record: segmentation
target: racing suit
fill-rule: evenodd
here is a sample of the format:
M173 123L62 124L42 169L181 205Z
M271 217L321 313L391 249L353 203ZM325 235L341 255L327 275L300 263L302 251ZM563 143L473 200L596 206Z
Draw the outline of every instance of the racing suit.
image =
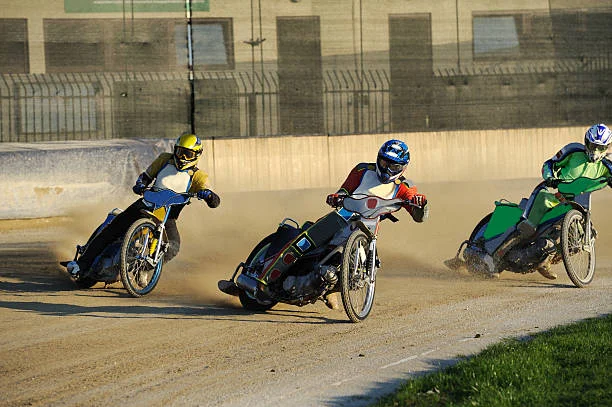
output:
M208 174L194 166L180 171L175 165L173 153L164 152L159 155L139 177L137 183L147 186L153 181L153 188L170 189L176 192L183 192L196 193L207 188ZM116 216L101 232L90 241L85 252L81 255L77 261L80 270L88 270L96 258L107 246L119 237L125 234L132 223L142 217L141 210L146 208L142 200L138 199L127 208ZM176 224L176 220L184 206L172 206L165 228L169 243L168 248L163 262L167 262L177 255L180 247L180 236ZM206 201L209 207L213 208L219 206L220 198L213 191Z
M596 178L605 177L612 180L612 163L608 157L598 162L593 162L589 161L584 144L578 143L570 143L564 147L552 158L544 162L542 169L542 176L544 180L553 179L558 179L566 181L570 181L580 177ZM548 210L559 204L560 202L552 191L547 189L542 189L536 196L533 204L527 218L528 222L535 228Z
M413 201L416 197L420 197L422 203L421 207L411 206L405 206L405 208L416 222L423 222L429 217L429 208L425 196L417 192L417 187L409 180L402 176L392 182L385 184L379 181L376 171L376 167L374 163L361 163L353 168L337 193L340 195L344 194L349 195L357 194L374 195L386 199L391 199L395 198Z

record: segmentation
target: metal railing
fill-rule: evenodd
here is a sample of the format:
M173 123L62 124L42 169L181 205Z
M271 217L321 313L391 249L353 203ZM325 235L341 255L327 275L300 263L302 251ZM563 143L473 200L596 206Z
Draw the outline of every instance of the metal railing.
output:
M168 138L189 128L190 88L186 73L124 73L0 74L0 142L31 142L125 138ZM480 126L478 119L469 119L476 105L495 103L498 109L520 107L525 94L550 79L564 82L550 85L535 96L544 107L549 99L558 104L548 126L572 121L574 113L584 114L571 105L576 96L590 100L588 109L609 109L608 93L602 93L601 89L610 89L611 58L607 57L522 65L440 69L434 72L432 84L433 98L424 105L414 105L415 111L426 109L427 121L416 118L415 122L431 123L432 128L474 128ZM281 135L280 85L277 72L256 73L240 72L197 72L195 79L195 129L202 137L231 138ZM391 79L386 70L330 70L323 73L321 94L323 133L330 135L411 131L392 126ZM508 123L501 113L498 121L487 122L487 125L503 127L521 126L520 113L516 108L518 124Z

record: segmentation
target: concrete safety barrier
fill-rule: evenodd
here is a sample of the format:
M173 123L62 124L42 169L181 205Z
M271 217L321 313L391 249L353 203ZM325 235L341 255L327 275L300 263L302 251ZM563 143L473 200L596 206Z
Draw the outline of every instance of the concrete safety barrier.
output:
M585 127L525 129L381 134L376 135L322 136L296 136L261 138L204 140L205 153L198 166L210 174L211 187L220 193L242 191L266 191L317 188L337 189L357 162L374 162L380 144L391 138L403 139L411 149L411 162L405 175L419 183L477 180L529 178L539 176L542 163L567 143L582 140ZM97 203L121 193L129 197L131 187L137 177L160 152L171 151L174 139L156 140L116 140L33 143L0 143L0 193L3 203L0 209L0 219L11 219L59 216L84 203Z

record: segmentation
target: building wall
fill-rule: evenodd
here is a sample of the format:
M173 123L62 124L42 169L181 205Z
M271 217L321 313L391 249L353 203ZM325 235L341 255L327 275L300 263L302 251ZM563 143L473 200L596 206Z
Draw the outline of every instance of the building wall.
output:
M370 68L385 67L388 63L386 55L389 49L389 34L388 23L389 15L431 13L434 70L461 64L468 65L472 63L472 17L475 12L541 11L548 14L551 5L555 11L567 8L577 9L574 1L520 0L505 1L501 0L439 0L434 2L427 0L381 0L377 1L343 0L264 0L260 2L250 2L246 0L210 0L210 11L197 11L193 13L193 18L232 18L234 51L237 69L250 68L253 62L262 63L261 59L272 68L277 58L276 17L281 16L321 16L321 50L326 65L358 68L362 62ZM132 15L129 1L124 2L128 7L127 12L99 13L65 13L63 0L3 0L2 18L27 18L31 73L45 73L45 61L43 20L72 18L85 19L125 19L128 24L134 19L165 18L184 19L185 12L137 12ZM580 3L579 9L612 8L612 0L589 1ZM266 38L262 45L254 48L244 42L259 38ZM360 60L363 52L365 61ZM261 2L261 12L257 7Z

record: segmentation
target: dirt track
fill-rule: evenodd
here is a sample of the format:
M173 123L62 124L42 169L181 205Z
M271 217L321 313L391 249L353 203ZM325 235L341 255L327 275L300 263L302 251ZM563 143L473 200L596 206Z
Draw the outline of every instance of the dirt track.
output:
M594 221L598 229L598 265L594 282L587 289L575 289L561 268L559 280L549 281L536 274L524 275L504 274L496 281L446 270L441 261L452 256L474 226L492 208L494 199L505 198L516 201L529 192L535 179L512 182L421 185L431 202L432 217L428 223L414 224L406 213L399 215L402 223L382 225L379 246L383 267L379 275L374 310L363 324L350 324L342 311L330 311L321 303L300 308L281 305L262 315L242 311L237 300L216 291L216 280L229 276L259 238L271 232L282 218L290 215L298 220L315 219L327 210L323 202L326 191L225 195L221 207L214 212L195 203L185 210L180 222L183 244L179 257L167 267L155 292L142 300L129 297L119 284L78 291L56 262L71 257L75 244L82 242L111 207L88 208L67 218L26 221L0 221L0 405L74 405L329 406L364 406L394 388L400 379L450 363L459 355L473 353L504 337L525 335L564 323L608 313L612 311L612 216L609 212L612 196L609 189L594 195ZM106 205L125 206L125 202L114 202Z

